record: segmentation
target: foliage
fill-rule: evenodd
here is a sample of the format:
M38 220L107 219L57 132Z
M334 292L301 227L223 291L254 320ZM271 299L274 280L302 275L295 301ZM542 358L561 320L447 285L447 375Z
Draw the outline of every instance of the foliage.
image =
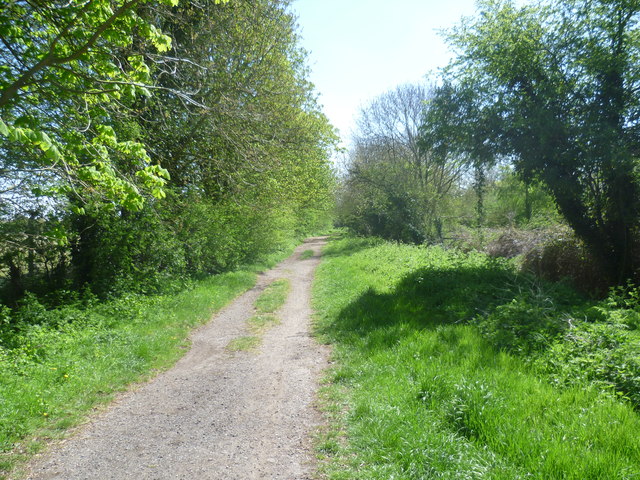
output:
M604 266L609 281L618 282L636 275L638 257L634 240L640 218L636 169L638 147L637 143L638 87L637 63L639 44L635 31L640 13L640 6L636 2L612 1L548 1L535 6L517 7L510 1L487 1L480 3L480 13L474 18L465 21L448 36L452 44L460 53L449 69L447 80L458 97L466 98L471 94L473 110L456 120L474 134L460 146L472 153L478 145L485 145L512 161L525 183L537 178L548 188L564 218ZM480 117L486 118L487 122L477 123Z
M477 319L480 332L498 349L506 349L523 354L527 354L544 349L557 337L569 327L568 319L558 312L558 307L554 303L552 299L537 291L534 295L527 292L507 303L497 306L491 313L481 316Z
M562 219L558 212L553 199L540 183L534 181L524 182L510 168L506 167L500 170L496 179L487 182L485 199L486 223L487 227L501 227L505 226L527 228L545 227L562 223Z
M151 80L149 67L142 56L133 48L134 44L145 44L161 53L170 49L172 41L138 11L148 0L109 0L35 3L20 0L4 2L0 15L0 37L5 47L0 54L0 135L3 139L0 149L4 181L0 191L3 210L9 205L20 206L29 197L68 195L87 201L96 195L134 210L141 209L143 198L136 184L144 185L155 197L160 197L169 174L158 165L153 165L143 145L137 141L119 140L108 118L110 109L130 105L140 95L150 95ZM118 170L123 161L136 177L123 176ZM178 0L163 0L174 6Z
M433 150L421 147L418 142L418 132L425 108L425 103L431 96L431 88L421 85L403 85L376 98L361 110L358 122L358 130L354 137L354 147L349 158L348 171L339 194L338 223L348 227L354 232L408 242L419 243L427 239L442 240L442 228L446 202L445 198L462 174L464 164L456 158L442 157Z
M334 346L333 367L329 373L325 408L336 422L320 444L324 471L330 479L444 478L489 478L494 479L545 478L629 478L639 474L637 460L640 450L637 434L640 419L632 404L612 392L638 393L638 385L628 381L638 376L638 345L617 334L610 336L621 342L618 349L598 348L593 334L585 356L561 339L578 329L579 318L589 317L579 328L607 329L608 322L594 312L592 304L566 286L541 283L515 273L513 265L476 253L464 254L435 247L419 247L386 243L375 240L347 238L332 242L325 250L314 287L317 333ZM611 310L638 297L632 288L628 294L617 290L609 302L594 306ZM590 373L580 376L542 368L538 362L551 360ZM621 373L617 379L590 376L600 370ZM598 356L611 359L610 363L593 361ZM564 344L566 348L561 354L554 351ZM477 326L487 329L482 336Z
M579 288L589 293L602 296L606 295L609 284L609 280L601 265L593 256L583 242L576 238L573 233L560 231L555 236L542 240L540 244L529 250L524 256L522 264L523 269L534 273L540 277L552 281L558 281L564 279L569 279Z
M555 340L548 352L538 360L539 367L560 385L580 385L586 383L594 384L627 399L636 406L640 405L640 335L636 332L631 331L623 324L614 322L590 323L577 321L562 337Z
M307 81L306 54L299 48L295 20L285 0L176 2L102 0L45 5L13 1L1 21L19 20L34 29L8 29L4 40L19 46L2 53L12 72L5 70L6 96L21 74L32 76L28 87L17 89L1 114L6 123L19 111L37 110L40 124L62 156L54 169L41 169L42 156L16 142L5 142L0 149L3 172L19 172L14 182L7 177L7 196L0 208L0 235L4 241L0 258L2 301L11 304L27 291L46 293L48 289L89 287L101 297L128 291L158 292L173 282L229 270L286 247L292 240L325 227L330 222L334 182L329 160L336 136L317 105L312 85ZM25 69L38 58L50 58L42 68L32 72ZM67 58L59 50L81 51L78 58ZM81 162L73 166L71 151ZM57 179L57 171L63 172L64 181Z

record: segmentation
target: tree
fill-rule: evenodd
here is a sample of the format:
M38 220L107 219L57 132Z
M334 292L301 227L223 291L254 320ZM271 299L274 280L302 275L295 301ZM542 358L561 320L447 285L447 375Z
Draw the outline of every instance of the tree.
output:
M305 55L298 47L295 20L288 10L288 2L279 0L238 0L222 5L212 0L142 10L140 15L153 19L172 40L171 55L160 56L154 52L143 51L155 89L151 97L141 97L128 109L126 118L116 117L112 125L119 136L135 131L148 153L170 172L171 180L165 188L168 197L160 203L151 199L139 213L115 211L108 215L90 209L74 221L77 233L74 240L73 255L80 282L103 282L105 290L119 274L131 277L128 284L174 275L196 275L224 271L274 249L295 234L302 234L315 227L329 207L332 180L328 157L334 138L332 129L317 107L312 85L306 80Z
M422 140L421 126L425 115L432 105L434 90L430 87L419 85L403 85L376 98L361 110L345 187L342 211L347 223L357 230L400 240L420 242L426 239L442 239L443 206L445 197L462 173L464 165L459 156L440 155L436 148L426 145Z
M161 197L168 173L152 162L142 144L134 139L121 141L116 136L110 121L114 110L125 108L141 95L150 96L150 69L140 52L142 45L151 45L159 52L167 52L172 40L139 14L141 7L151 5L150 0L76 0L61 2L34 2L22 0L3 0L0 4L0 41L4 45L0 52L0 137L5 139L0 146L0 167L3 173L0 202L6 210L8 202L17 205L16 196L22 199L61 195L85 202L95 196L136 209L141 208L143 199L136 184L146 187L155 197ZM118 163L129 165L136 177L128 177L119 171ZM162 0L166 5L176 5L178 0Z
M461 53L449 69L448 78L463 89L477 92L480 107L491 114L491 132L483 136L486 142L512 158L517 171L525 179L539 179L547 186L565 219L606 268L613 282L638 276L639 261L637 237L640 216L639 189L637 173L639 146L640 90L638 62L640 43L636 28L640 11L640 2L624 0L570 0L549 2L540 6L516 8L510 1L485 1L480 4L480 14L452 32L449 39ZM473 130L475 119L471 115L466 124Z
M477 198L476 207L476 226L479 230L484 225L485 209L484 203L487 170L497 163L498 153L492 140L495 124L493 111L482 103L482 99L477 85L473 89L445 82L442 86L435 88L422 118L418 143L421 149L429 151L442 163L456 163L463 167L472 168L474 177L473 186Z

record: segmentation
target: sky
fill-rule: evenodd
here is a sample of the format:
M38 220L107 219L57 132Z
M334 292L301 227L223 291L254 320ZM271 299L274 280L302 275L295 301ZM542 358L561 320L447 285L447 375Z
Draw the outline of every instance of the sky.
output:
M451 52L437 30L455 26L463 16L472 16L475 11L475 0L294 0L292 8L298 15L299 31L302 37L301 46L309 52L310 78L320 95L319 101L331 123L339 129L345 147L348 143L349 136L355 125L355 118L360 107L375 97L404 83L420 82L427 74L445 66L451 57Z

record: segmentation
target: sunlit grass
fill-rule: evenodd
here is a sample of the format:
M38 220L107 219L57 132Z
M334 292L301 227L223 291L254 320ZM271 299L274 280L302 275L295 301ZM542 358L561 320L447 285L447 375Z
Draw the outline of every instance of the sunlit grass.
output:
M254 349L258 347L261 342L261 338L257 336L243 336L237 338L230 341L226 348L231 352L244 351L249 351Z
M257 334L261 334L272 327L278 325L280 322L279 318L273 314L261 314L253 316L249 319L248 323L249 329L252 333Z
M268 285L258 298L255 304L256 311L260 314L273 313L281 307L286 300L290 286L290 282L286 279L279 279Z
M227 350L232 351L245 351L256 350L262 342L262 335L270 328L281 323L275 312L285 303L290 286L289 280L285 279L279 279L268 285L256 300L254 306L257 313L247 320L247 328L252 335L240 337L232 340L227 346Z
M323 473L330 479L529 479L640 479L640 416L630 405L617 401L588 385L557 389L546 378L537 375L525 359L495 349L468 321L481 312L491 311L524 285L508 263L494 261L479 254L466 255L440 249L384 244L374 240L346 239L330 243L317 274L314 290L314 306L317 313L316 330L321 339L334 344L334 365L327 377L328 386L323 394L325 411L331 422L317 443Z

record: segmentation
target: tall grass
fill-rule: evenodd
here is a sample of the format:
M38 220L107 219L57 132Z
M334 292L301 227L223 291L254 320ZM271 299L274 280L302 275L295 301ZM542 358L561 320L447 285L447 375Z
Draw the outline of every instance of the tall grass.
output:
M325 410L333 422L318 443L324 474L331 479L622 479L640 478L640 417L631 404L602 391L598 383L555 384L526 356L535 354L525 349L499 348L474 325L479 317L489 318L495 311L531 287L531 279L519 276L510 265L476 253L466 254L441 249L397 245L370 240L344 239L330 243L318 270L314 290L317 334L334 345L335 365L326 379ZM558 314L588 307L585 300L563 286L548 285L548 297Z

